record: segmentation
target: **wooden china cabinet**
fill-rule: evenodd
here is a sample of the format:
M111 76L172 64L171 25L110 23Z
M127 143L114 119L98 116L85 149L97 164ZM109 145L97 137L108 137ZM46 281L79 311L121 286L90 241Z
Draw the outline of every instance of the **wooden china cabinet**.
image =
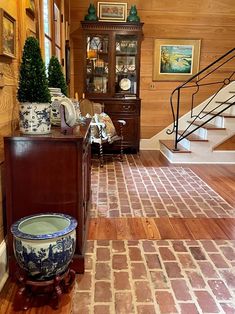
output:
M140 59L141 43L143 35L142 31L143 23L117 22L102 22L82 21L84 54L84 88L85 96L93 101L103 103L105 112L109 115L116 126L119 119L124 119L127 123L124 129L124 138L123 145L126 152L139 152L140 130L140 119L141 101L139 97Z

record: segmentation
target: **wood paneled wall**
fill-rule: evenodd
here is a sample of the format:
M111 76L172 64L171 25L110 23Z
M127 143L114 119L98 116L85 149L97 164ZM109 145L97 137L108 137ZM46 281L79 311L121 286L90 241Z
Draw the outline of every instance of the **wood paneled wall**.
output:
M235 47L234 41L235 25L235 8L233 0L196 0L192 1L184 0L177 0L173 1L165 0L150 0L146 1L136 0L122 2L128 2L128 12L131 5L135 4L142 22L144 22L144 39L142 44L141 63L141 78L140 85L142 102L141 123L141 138L149 138L163 129L172 122L169 99L172 91L176 87L183 82L165 82L161 81L153 82L152 79L154 39L162 38L201 39L200 70L208 65L230 49ZM80 22L87 13L90 1L82 0L71 0L71 34L73 41L73 47L72 51L74 63L72 70L71 77L74 84L71 91L73 95L75 90L81 95L83 90L82 79L82 46ZM182 115L190 109L187 104L183 106ZM208 95L205 90L205 97ZM94 1L95 4L99 1Z
M18 23L18 14L17 10L16 1L12 0L8 1L6 0L0 2L0 7L4 9L8 13L16 20L16 58L14 59L8 58L0 55L0 72L3 76L3 85L0 89L0 179L1 177L0 184L0 244L4 238L3 217L4 216L3 212L4 208L3 207L4 191L3 168L3 137L11 132L14 122L18 113L16 101L17 76L18 62L18 44L19 40L18 31L19 24Z
M17 94L19 65L25 40L29 35L36 35L36 19L26 14L26 10L27 0L16 1L14 0L1 0L0 7L13 17L16 21L16 53L15 58L9 58L4 56L0 56L0 71L3 75L3 83L0 88L0 243L3 241L6 230L4 230L4 200L5 196L4 181L4 177L3 173L4 169L4 164L3 137L10 134L18 125L18 109ZM38 0L35 0L36 9L38 5Z

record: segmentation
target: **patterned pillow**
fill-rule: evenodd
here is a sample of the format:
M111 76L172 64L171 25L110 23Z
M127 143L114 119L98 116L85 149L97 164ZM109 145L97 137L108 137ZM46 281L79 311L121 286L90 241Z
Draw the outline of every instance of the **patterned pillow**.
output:
M86 115L86 118L91 118L91 122L92 122L90 130L91 130L91 137L97 138L99 137L99 133L98 126L94 124L96 123L94 115L93 118L88 112Z
M108 141L111 142L112 142L112 137L116 135L117 134L116 131L115 127L111 119L106 113L102 112L102 113L98 115L97 113L95 116L95 118L99 120L96 122L100 122L105 124L105 128L102 130L102 134L103 138L108 138Z

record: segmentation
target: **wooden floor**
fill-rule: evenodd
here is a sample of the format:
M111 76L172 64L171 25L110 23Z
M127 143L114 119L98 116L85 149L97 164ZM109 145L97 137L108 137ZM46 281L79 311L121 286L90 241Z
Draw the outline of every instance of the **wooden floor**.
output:
M223 218L165 218L115 218L111 219L105 218L90 219L88 239L126 239L130 240L135 239L226 239L231 239L235 240L235 219ZM235 206L235 165L187 165L181 165L179 166L190 168L213 189L223 197L230 205ZM12 304L16 287L14 284L8 281L0 295L0 313L8 314L13 313L29 313L34 314L63 313L71 313L71 306L72 292L62 298L61 308L54 312L48 305L40 308L35 307L28 311L14 312ZM156 167L167 166L174 167L157 151L144 151L139 154L142 161L145 167L152 166Z
M90 220L90 226L88 234L88 240L135 240L142 239L157 240L170 239L174 240L179 239L202 240L207 239L222 240L220 239L229 240L235 240L235 219L227 218L171 218L163 217L161 218L95 218Z

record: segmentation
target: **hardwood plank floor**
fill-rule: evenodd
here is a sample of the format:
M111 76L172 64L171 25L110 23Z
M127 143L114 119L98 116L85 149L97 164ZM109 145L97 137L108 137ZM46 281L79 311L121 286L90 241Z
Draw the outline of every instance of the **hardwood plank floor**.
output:
M92 218L90 221L90 227L88 233L88 240L125 240L148 239L154 240L171 239L193 239L198 240L209 239L218 240L222 239L227 240L235 240L235 219L231 218L227 220L215 218L169 218L165 217L161 218L144 218L140 217L138 218ZM109 226L112 230L106 227ZM116 230L122 230L119 232Z
M193 237L191 233L187 227L184 221L180 218L174 218L174 227L175 231L178 235L179 239L189 239Z
M26 310L18 310L14 309L13 305L13 301L16 293L18 289L18 287L15 283L11 282L8 280L3 289L0 295L0 313L3 314L14 314L12 313L21 314L49 314L53 313L58 314L67 314L71 313L72 309L72 303L73 293L72 289L69 293L65 294L61 297L61 301L59 309L56 310L52 309L50 305L40 305L40 301L36 300L37 299L33 300L38 302L36 304L35 302L33 307L25 311Z
M222 228L224 232L230 239L234 239L235 235L235 228L233 224L233 220L232 219L220 218L216 218L215 221L220 227L221 228Z
M101 218L91 218L89 222L88 239L93 240L129 240L148 239L152 240L173 239L185 239L200 240L204 239L231 240L235 240L235 218L170 218L166 217L154 218L144 218L140 217L130 218ZM139 155L142 162L145 167L160 167L164 166L173 167L179 166L191 169L203 180L233 207L235 206L235 165L172 165L157 151L141 151ZM12 314L13 313L47 314L52 313L63 313L67 314L72 312L71 302L73 297L73 292L63 296L61 306L59 310L53 311L50 306L34 307L27 311L21 311L15 312L12 306L17 286L9 280L0 294L0 313Z

